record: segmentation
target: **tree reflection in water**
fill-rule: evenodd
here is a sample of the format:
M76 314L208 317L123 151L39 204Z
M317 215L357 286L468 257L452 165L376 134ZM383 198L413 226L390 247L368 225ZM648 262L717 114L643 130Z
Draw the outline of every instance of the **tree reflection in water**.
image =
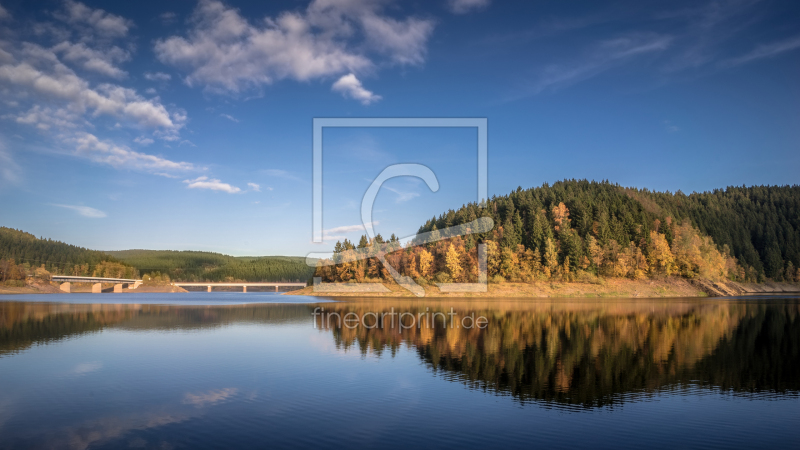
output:
M472 314L489 318L487 329L446 327L442 320L424 321L420 327L402 328L385 320L372 329L361 326L351 329L338 324L328 328L325 314L316 318L316 325L322 333L330 333L339 351L359 351L365 356L394 356L403 345L411 347L431 371L444 379L501 395L509 395L524 403L532 401L587 408L606 406L644 398L665 390L711 388L738 395L758 395L797 396L800 391L800 305L797 300L746 301L684 300L472 300L408 301L395 299L359 299L347 302L324 304L326 313L382 314L390 311L418 313L455 311L461 317ZM112 327L134 330L219 328L234 323L272 324L291 323L311 327L313 305L284 305L186 306L164 305L85 305L17 302L0 302L0 357L6 357L37 344L43 344Z
M386 312L392 307L414 313L454 309L461 316L472 314L489 317L489 326L485 330L448 327L443 323L425 323L419 328L403 329L386 321L374 329L335 326L330 329L338 348L344 350L357 349L364 354L394 354L402 344L413 346L421 359L436 374L469 387L512 396L522 402L539 401L586 407L598 407L646 397L664 389L685 389L703 386L739 394L795 396L800 392L800 326L797 301L748 302L695 300L544 301L402 302L376 300L326 305L326 310L343 315L347 313ZM320 327L326 324L324 317L317 321Z

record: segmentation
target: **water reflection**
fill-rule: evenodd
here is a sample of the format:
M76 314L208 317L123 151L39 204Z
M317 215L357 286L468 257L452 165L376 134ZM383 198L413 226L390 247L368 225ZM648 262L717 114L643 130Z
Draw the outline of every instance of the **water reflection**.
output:
M598 407L647 397L657 391L667 389L687 389L700 385L738 394L780 394L784 396L797 396L800 389L800 321L798 317L798 303L793 301L752 302L636 301L612 302L530 302L504 301L428 303L403 303L402 309L415 314L453 309L459 315L481 315L490 319L486 330L453 327L437 321L423 321L422 326L406 329L385 320L375 328L334 325L329 328L338 347L344 351L356 349L363 354L395 354L402 344L411 345L429 368L445 379L462 383L467 387L512 396L522 402L539 401L587 407ZM376 312L381 316L391 308L398 309L396 302L369 301L326 305L327 312L340 314ZM316 324L324 330L330 321L323 315Z
M326 313L348 314L385 313L392 310L424 315L420 327L403 328L397 323L381 320L375 328L360 326L353 329L326 320L326 314L316 318L317 333L330 336L339 352L359 351L363 356L394 356L404 346L410 346L429 369L442 378L475 389L512 396L522 403L533 401L592 408L643 399L658 391L703 386L734 394L796 396L800 390L800 304L795 300L777 300L761 302L676 300L662 301L512 301L508 300L439 302L362 299L344 303L323 304ZM294 324L311 329L314 306L296 304L212 306L69 304L0 302L0 359L36 346L110 329L133 331L200 330L235 324ZM440 321L425 321L424 313L447 312L451 309L460 317L471 315L488 317L487 329L450 327ZM194 403L236 392L225 390L192 397Z

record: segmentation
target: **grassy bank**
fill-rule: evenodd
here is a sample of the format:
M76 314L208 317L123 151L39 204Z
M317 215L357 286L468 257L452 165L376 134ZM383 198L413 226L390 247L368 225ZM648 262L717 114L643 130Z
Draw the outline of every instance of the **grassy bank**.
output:
M515 283L509 282L488 284L488 292L482 293L467 292L459 293L443 293L435 286L425 286L426 297L455 297L554 298L563 297L592 298L604 297L613 298L653 298L727 296L766 293L800 293L800 283L773 283L747 284L727 282L718 283L691 281L677 277L654 280L606 279L596 283L564 282ZM396 284L385 283L384 286L391 292L370 294L347 292L315 293L312 287L290 292L285 295L302 295L332 297L414 297L411 293Z
M462 293L442 293L437 286L425 286L426 296L433 297L538 297L542 298L553 297L694 297L708 296L705 292L684 279L676 278L668 278L663 280L642 280L610 279L598 283L560 282L516 283L509 282L501 283L489 283L487 292L483 293L466 292ZM392 292L366 294L372 297L412 297L414 295L397 285L387 283L383 285ZM291 295L332 296L338 297L364 296L365 294L353 293L313 293L313 287L307 287L303 289L286 294Z

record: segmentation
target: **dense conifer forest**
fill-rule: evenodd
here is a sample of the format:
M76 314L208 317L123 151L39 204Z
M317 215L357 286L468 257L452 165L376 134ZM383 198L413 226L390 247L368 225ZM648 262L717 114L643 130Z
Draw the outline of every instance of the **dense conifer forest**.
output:
M33 275L46 280L52 274L125 278L137 278L141 276L158 282L174 280L189 281L308 281L314 269L306 265L305 258L276 256L262 257L235 257L216 253L188 251L132 250L102 252L67 244L49 239L38 238L32 234L0 226L0 282L16 282Z
M42 278L46 278L51 273L70 275L133 278L138 275L133 267L121 263L113 257L102 252L91 250L49 239L39 238L29 233L6 227L0 227L0 281L24 280L27 275L37 275Z
M212 252L153 250L125 250L106 252L115 258L133 266L142 274L155 278L188 281L229 281L236 280L257 282L258 281L307 281L313 273L314 269L306 265L305 258L299 257L272 256L262 257L236 257Z
M490 198L485 208L473 203L432 218L419 228L419 233L438 234L439 230L470 223L481 217L491 217L495 228L486 232L403 248L393 240L383 246L388 261L402 274L424 282L474 281L478 278L476 244L485 243L488 257L488 276L496 281L581 280L591 281L596 277L625 277L635 279L676 275L688 278L725 279L740 281L799 281L800 274L800 186L735 187L693 194L653 192L645 189L625 188L606 181L567 180L526 190L519 188L508 195ZM368 280L390 277L375 261L376 244L363 237L358 245L346 241L337 244L333 265L320 267L316 275L330 281Z

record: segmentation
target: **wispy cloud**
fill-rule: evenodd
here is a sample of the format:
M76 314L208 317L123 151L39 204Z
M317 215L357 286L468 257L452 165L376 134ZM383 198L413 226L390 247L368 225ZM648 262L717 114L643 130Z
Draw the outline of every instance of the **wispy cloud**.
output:
M160 172L155 172L157 173L153 173L153 175L161 176L163 177L175 179L181 178L180 176L172 174Z
M12 156L5 147L4 143L0 141L0 181L4 183L17 184L20 180L21 169L17 163L14 160Z
M78 155L86 157L94 161L104 163L116 167L150 170L159 172L167 170L182 171L194 170L195 166L191 163L171 161L162 157L138 152L106 140L101 140L91 133L81 133L69 140L75 143Z
M139 136L134 139L134 142L141 145L146 146L150 145L154 143L154 139L148 138L144 136Z
M280 169L265 169L261 172L266 175L279 178L296 181L306 181L301 178L288 171Z
M455 14L464 14L479 10L486 8L490 4L490 0L448 0L447 5L451 12Z
M220 114L220 116L229 120L236 123L239 123L239 120L231 115L227 114Z
M76 205L56 204L52 204L52 206L68 209L72 210L76 212L80 215L89 218L103 218L107 217L106 213L97 209L86 206Z
M192 180L184 180L184 183L187 183L189 189L201 189L225 192L231 194L242 192L241 189L226 183L220 182L222 180L210 178L206 176L202 176Z
M165 82L171 80L171 75L161 72L145 72L144 77L146 80L160 82Z
M251 191L257 192L261 192L261 188L259 184L248 182L247 184Z
M384 185L383 188L388 190L396 194L397 194L396 203L400 203L405 202L412 199L421 196L418 192L409 191L405 191L388 186Z
M762 59L775 57L781 54L800 48L800 35L792 38L768 44L761 45L749 52L741 56L724 61L720 65L724 67L730 67L737 66L753 62Z
M322 234L326 234L345 233L343 234L349 233L366 230L363 224L358 224L356 225L351 225L336 227L324 230ZM373 227L379 224L379 221L374 221L370 223Z
M597 42L585 56L570 63L552 64L546 67L541 71L537 80L523 92L521 96L541 93L546 90L556 90L575 83L595 76L636 57L663 51L670 47L672 36L653 34L642 34L638 33Z

